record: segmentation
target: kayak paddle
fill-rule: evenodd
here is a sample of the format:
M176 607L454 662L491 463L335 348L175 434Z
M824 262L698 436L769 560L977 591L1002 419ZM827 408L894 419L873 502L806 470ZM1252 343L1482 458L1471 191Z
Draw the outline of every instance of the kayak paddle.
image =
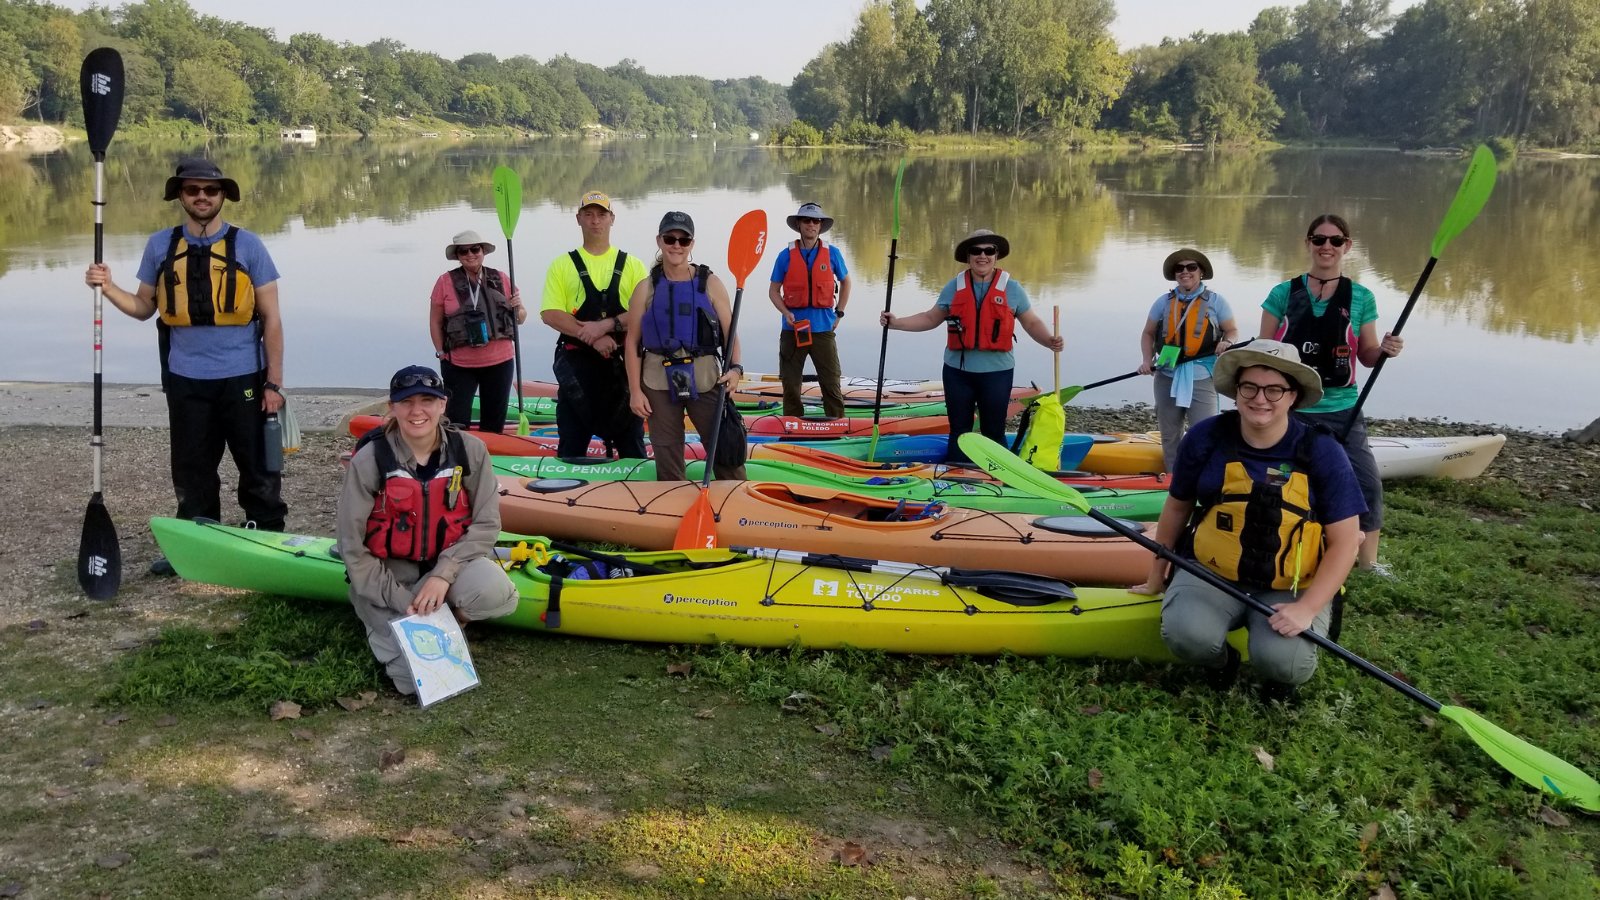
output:
M1487 146L1480 144L1474 152L1466 174L1432 241L1429 258L1408 298L1407 302L1390 333L1399 336L1446 245L1473 221L1489 199L1496 181L1496 166L1493 154ZM1388 357L1381 354L1367 378L1340 438L1342 442L1354 425Z
M732 352L745 283L760 261L767 240L767 218L764 210L750 210L736 222L730 239L728 255L730 269L735 277L736 289L723 350L723 376L730 370ZM717 388L717 412L705 451L705 465L699 495L681 523L672 549L715 549L717 540L716 515L711 502L709 485L715 466L716 452L724 418L722 406L726 401L726 390L720 379Z
M1054 392L1062 405L1068 403L1080 393L1088 390L1137 377L1140 373L1136 370L1128 373L1081 386L1069 386L1065 388L1059 388ZM1047 396L1049 394L1037 394L1018 398L1018 401L1024 403L1035 401ZM1057 384L1059 381L1059 374L1057 374Z
M891 243L889 253L884 312L891 312L891 303L898 238L900 230L899 199L907 160L902 156L897 169L891 203L892 214ZM874 460L880 431L879 427L882 407L888 333L888 326L883 326L880 344L880 354L871 440L866 459L870 461Z
M1600 782L1569 763L1509 733L1468 709L1444 704L1328 638L1308 629L1301 636L1461 727L1475 743L1511 774L1542 791L1570 800L1585 811L1600 812ZM1068 504L1193 575L1266 616L1274 614L1273 608L1197 563L1169 549L1112 516L1091 507L1078 492L1030 466L980 434L970 433L960 436L960 446L969 458L1007 485Z
M110 600L120 588L121 562L119 539L102 495L103 440L102 427L103 380L102 371L103 327L103 290L96 286L93 291L93 428L91 442L93 461L93 488L83 521L77 565L79 583L86 595L95 600ZM88 141L94 160L94 264L103 263L103 228L105 152L115 133L120 118L125 87L123 62L117 50L101 47L90 52L81 65L80 90Z
M507 290L514 290L516 285L512 237L520 214L522 192L519 175L512 168L502 165L494 169L492 179L494 198L499 220L506 242L509 285ZM518 426L517 435L526 436L530 433L530 424L523 406L523 391L520 346L520 326L513 321L513 338L515 353L515 374L517 385Z

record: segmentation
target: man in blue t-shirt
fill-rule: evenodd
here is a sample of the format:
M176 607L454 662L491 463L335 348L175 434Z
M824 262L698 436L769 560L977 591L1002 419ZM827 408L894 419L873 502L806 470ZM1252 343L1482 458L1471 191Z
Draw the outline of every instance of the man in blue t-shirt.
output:
M1235 597L1181 569L1166 583L1167 563L1157 556L1147 581L1130 590L1151 595L1164 590L1161 636L1179 660L1211 669L1214 685L1231 685L1241 656L1226 640L1231 629L1246 627L1251 664L1264 681L1263 696L1284 700L1317 669L1316 646L1298 637L1307 630L1328 635L1336 598L1354 562L1361 539L1357 518L1367 508L1348 458L1336 438L1289 415L1292 409L1315 404L1323 395L1321 376L1302 363L1295 347L1261 338L1236 345L1218 356L1213 376L1218 393L1236 400L1236 410L1196 423L1181 441L1155 539L1275 609L1270 618L1255 612Z
M800 416L804 414L802 394L805 361L809 355L814 365L826 416L836 419L845 416L838 351L834 333L849 301L851 282L841 251L820 239L834 224L817 203L805 203L786 221L801 237L778 254L770 280L769 299L785 319L780 335L779 372L783 387L783 415Z
M267 470L264 452L264 421L282 408L283 337L278 298L278 271L258 236L223 221L224 202L240 200L239 186L208 159L192 158L181 160L165 186L165 200L179 200L184 213L183 224L150 236L139 269L136 293L114 285L108 265L92 264L84 279L122 312L142 321L157 315L163 385L169 410L171 470L180 518L221 520L219 464L226 447L239 469L238 501L248 522L270 532L283 530L287 508L281 497L281 475ZM166 559L157 559L150 568L154 574L173 574Z

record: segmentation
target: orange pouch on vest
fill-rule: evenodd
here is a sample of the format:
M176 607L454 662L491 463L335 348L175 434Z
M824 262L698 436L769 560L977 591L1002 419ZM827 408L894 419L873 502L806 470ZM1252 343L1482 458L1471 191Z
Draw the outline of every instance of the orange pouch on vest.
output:
M795 335L795 343L796 347L807 347L812 344L812 340L811 322L806 319L797 319L792 327Z

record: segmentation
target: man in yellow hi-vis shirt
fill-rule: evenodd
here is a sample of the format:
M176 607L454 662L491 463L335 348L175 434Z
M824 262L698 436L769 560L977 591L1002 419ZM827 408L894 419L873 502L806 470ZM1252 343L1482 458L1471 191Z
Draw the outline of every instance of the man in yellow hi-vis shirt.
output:
M556 258L548 268L541 308L541 320L558 332L553 367L559 388L557 398L558 454L564 458L584 457L594 436L605 441L607 455L623 458L645 458L643 423L630 409L626 375L622 358L623 314L636 285L648 276L643 262L611 245L610 234L615 219L609 196L596 190L583 193L576 216L583 238L582 246Z

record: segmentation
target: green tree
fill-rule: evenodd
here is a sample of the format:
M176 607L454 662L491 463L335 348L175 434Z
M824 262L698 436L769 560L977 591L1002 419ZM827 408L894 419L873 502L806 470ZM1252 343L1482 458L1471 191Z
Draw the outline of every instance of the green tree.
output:
M216 120L241 120L248 116L251 108L251 94L243 79L217 63L201 59L179 61L175 69L170 97L174 104L193 113L203 128L209 131Z

